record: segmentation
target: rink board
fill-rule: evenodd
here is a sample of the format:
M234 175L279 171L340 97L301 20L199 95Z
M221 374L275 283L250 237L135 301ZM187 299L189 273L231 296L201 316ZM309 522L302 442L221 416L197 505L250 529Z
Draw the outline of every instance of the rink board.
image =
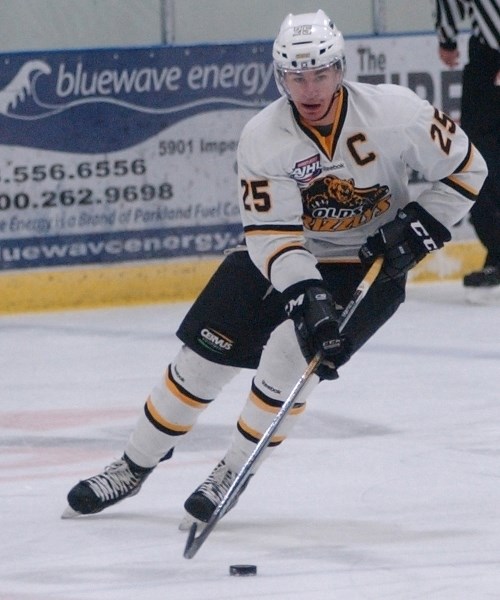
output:
M1 274L0 314L51 310L89 308L102 306L184 301L193 300L209 279L221 260L213 258L128 265L94 267L73 269L58 269L22 272L12 272ZM462 241L448 244L445 248L428 257L411 272L410 282L427 282L459 279L466 273L482 266L484 259L484 250L478 241Z
M3 69L0 75L0 181L2 188L0 195L0 314L159 302L189 301L196 297L219 263L225 251L243 242L236 172L236 149L241 129L250 118L279 95L273 80L270 41L254 43L203 45L192 47L99 49L3 54ZM376 84L394 83L406 86L459 120L461 69L448 70L436 60L434 34L391 36L361 36L346 40L349 79ZM411 272L411 281L457 279L482 265L484 254L469 223L463 222L453 231L453 242ZM411 200L429 185L416 171L408 173ZM466 56L465 36L459 36L459 45Z
M111 266L9 273L1 274L0 314L37 311L86 308L162 302L173 302L187 300L195 297L219 264L219 259L197 259L188 261Z

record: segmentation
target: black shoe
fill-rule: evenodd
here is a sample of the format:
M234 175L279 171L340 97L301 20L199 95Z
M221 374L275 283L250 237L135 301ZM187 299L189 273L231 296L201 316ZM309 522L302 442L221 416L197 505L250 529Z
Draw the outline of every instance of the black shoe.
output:
M465 287L490 287L500 285L500 266L489 265L478 271L473 272L465 276L463 281Z
M67 497L69 506L62 515L63 519L77 516L97 513L110 506L126 498L137 494L145 480L154 468L143 468L135 465L128 457L124 456L108 466L102 473L88 479L81 481L72 488Z

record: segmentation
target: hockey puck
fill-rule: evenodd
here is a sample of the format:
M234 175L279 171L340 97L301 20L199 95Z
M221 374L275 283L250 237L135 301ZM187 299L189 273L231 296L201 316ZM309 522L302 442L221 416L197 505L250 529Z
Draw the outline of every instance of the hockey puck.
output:
M230 576L253 576L257 574L257 565L231 565L229 570Z

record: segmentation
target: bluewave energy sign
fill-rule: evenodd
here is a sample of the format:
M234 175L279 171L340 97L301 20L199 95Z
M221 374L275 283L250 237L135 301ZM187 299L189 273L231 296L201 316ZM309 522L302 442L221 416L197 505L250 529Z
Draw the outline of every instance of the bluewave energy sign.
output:
M235 151L240 130L250 116L277 96L267 49L248 45L215 47L113 50L25 54L3 57L0 73L0 249L1 269L14 269L215 255L242 241L236 197Z
M252 115L277 97L271 60L271 43L166 48L77 51L0 55L0 270L24 269L220 255L224 250L242 241L242 235L237 200L236 149L241 128ZM433 51L433 61L421 50L433 39L427 36L404 38L367 38L347 41L349 78L377 83L384 81L406 84L441 107L448 102L451 113L458 108L460 72L443 74Z

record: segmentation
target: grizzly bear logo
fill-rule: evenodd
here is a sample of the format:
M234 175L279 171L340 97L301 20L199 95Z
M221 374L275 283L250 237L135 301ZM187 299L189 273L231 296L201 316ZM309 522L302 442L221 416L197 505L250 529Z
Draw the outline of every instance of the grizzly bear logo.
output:
M321 231L352 229L369 221L377 215L389 209L391 196L388 186L378 184L367 188L356 187L354 179L341 179L331 175L316 180L309 186L301 191L304 210L304 226L309 229Z

